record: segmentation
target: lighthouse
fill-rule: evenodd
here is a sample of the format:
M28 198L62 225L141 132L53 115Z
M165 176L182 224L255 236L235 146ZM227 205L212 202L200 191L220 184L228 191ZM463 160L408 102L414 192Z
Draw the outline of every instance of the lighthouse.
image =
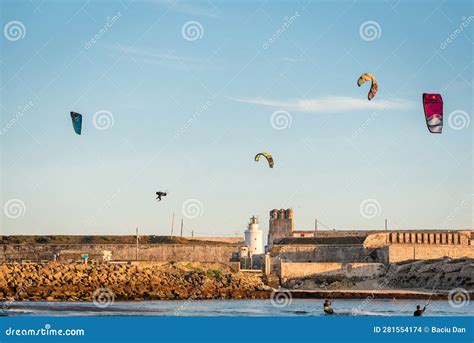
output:
M252 216L248 225L248 229L245 232L245 242L249 250L249 253L253 255L263 254L263 241L262 236L263 238L262 229L260 231L257 217Z

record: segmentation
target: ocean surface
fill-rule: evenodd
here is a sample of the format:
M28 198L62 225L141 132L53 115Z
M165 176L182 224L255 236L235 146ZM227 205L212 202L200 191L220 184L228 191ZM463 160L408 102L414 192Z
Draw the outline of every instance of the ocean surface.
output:
M91 302L11 302L1 303L0 314L10 316L145 316L323 316L322 306L323 300L294 299L290 302L276 304L269 300L200 300L121 302L115 302L107 304L95 304ZM412 316L417 304L424 306L425 301L419 300L374 300L367 302L360 300L350 300L342 299L333 301L332 307L337 315L344 316ZM448 301L431 301L424 316L474 316L474 303L469 303L457 308L450 305ZM353 312L357 308L357 314Z

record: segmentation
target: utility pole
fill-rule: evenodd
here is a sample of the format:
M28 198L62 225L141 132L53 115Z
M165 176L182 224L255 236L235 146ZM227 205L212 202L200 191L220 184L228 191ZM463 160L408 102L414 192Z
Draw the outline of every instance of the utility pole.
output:
M138 226L136 229L136 259L138 262L138 257L139 245L139 241Z
M315 231L318 231L318 221L319 220L315 219Z
M181 220L181 232L180 236L183 237L183 217Z
M389 230L388 229L387 223L387 219L385 219L385 231Z
M192 231L191 234L192 232L192 237L194 237L194 230L192 230Z
M173 211L172 221L171 230L171 237L173 236L174 228L174 221L175 215Z

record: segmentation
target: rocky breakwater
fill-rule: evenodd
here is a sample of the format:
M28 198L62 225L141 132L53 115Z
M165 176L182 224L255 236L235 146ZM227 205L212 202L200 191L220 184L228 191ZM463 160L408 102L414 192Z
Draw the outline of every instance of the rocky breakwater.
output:
M48 263L50 264L6 264L0 265L0 301L94 301L96 297L105 295L115 300L208 299L242 299L269 298L271 288L265 285L260 276L251 274L235 273L225 269L207 269L188 264L187 266L174 264L141 266L131 265L114 265L104 264L94 265Z
M447 257L442 259L432 260L406 261L406 262L390 265L385 277L388 285L393 288L406 289L417 289L421 288L425 289L446 290L450 290L456 288L462 288L469 291L474 291L474 260L468 258L460 259L452 259Z

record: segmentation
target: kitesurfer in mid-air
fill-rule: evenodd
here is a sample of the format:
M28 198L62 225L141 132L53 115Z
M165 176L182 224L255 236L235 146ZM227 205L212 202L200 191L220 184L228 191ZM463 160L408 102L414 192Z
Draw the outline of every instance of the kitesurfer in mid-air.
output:
M331 301L327 300L326 299L323 305L323 309L325 313L326 314L330 314L328 315L334 314L333 308L332 310L330 307L330 306L332 303Z
M163 200L162 199L162 196L167 196L167 192L163 192L159 191L157 193L156 191L157 198L155 198L159 201Z

